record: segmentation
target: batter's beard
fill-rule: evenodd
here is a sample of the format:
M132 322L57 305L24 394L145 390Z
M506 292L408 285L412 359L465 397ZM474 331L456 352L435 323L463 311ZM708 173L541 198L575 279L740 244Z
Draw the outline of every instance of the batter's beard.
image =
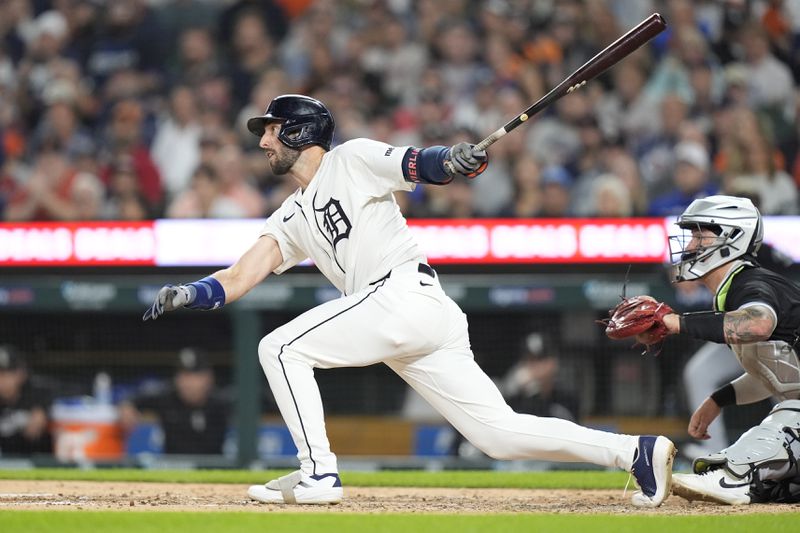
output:
M282 150L273 152L274 156L274 160L270 160L270 163L272 171L275 175L284 175L290 170L298 159L302 151L289 148L283 148Z

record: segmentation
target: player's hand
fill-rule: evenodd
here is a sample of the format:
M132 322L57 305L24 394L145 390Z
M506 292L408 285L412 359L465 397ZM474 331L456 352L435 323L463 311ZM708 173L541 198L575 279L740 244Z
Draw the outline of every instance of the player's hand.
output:
M688 431L689 435L700 440L707 440L711 438L707 431L710 424L719 416L721 409L712 398L706 398L693 414L689 422Z
M187 305L194 301L196 297L196 291L194 287L183 285L166 285L159 290L152 306L146 310L141 320L146 321L149 319L155 320L164 313Z
M474 178L483 172L488 167L488 155L485 150L475 151L475 145L464 142L461 142L451 147L448 157L450 165L445 166L456 173L461 174L469 178Z

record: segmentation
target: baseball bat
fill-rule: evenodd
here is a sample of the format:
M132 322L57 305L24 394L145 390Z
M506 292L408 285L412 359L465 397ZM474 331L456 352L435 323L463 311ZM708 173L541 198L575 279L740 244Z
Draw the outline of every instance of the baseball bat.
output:
M667 27L666 22L660 14L654 13L608 46L588 61L535 103L476 145L474 151L480 151L484 150L502 137L560 98L583 86L589 81L607 70L639 48L661 32Z

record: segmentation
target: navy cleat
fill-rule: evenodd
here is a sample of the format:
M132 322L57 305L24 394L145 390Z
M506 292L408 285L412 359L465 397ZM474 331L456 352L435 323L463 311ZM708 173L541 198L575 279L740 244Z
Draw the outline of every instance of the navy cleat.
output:
M634 493L631 502L638 507L659 507L670 493L672 477L672 465L676 450L674 444L664 436L640 436L631 471L640 490Z

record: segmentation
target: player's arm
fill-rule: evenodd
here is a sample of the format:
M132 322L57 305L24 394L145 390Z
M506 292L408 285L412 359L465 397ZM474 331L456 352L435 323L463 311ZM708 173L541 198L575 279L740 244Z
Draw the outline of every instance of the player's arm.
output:
M755 403L770 397L773 392L764 386L759 378L748 373L745 373L733 381L722 386L707 397L691 416L688 431L689 435L698 439L709 439L708 427L717 417L723 408L732 405L743 405Z
M677 314L671 314L664 317L664 322L671 333L683 333L695 338L732 345L739 344L746 344L768 340L771 336L777 324L777 316L772 308L763 304L752 304L732 311L724 312L704 312Z
M723 319L723 328L727 344L744 344L769 340L777 324L777 318L773 310L766 306L757 304L726 313Z
M691 416L688 428L689 435L695 438L704 440L711 438L708 432L708 428L719 415L724 407L732 405L742 405L755 403L771 396L771 391L765 387L759 378L748 373L745 373L731 382L724 385L715 391L702 402Z
M213 276L224 288L227 302L232 302L240 298L264 279L283 262L281 251L275 239L270 236L262 236L232 266L214 273Z
M463 142L450 147L436 146L421 149L409 148L404 155L402 164L403 174L406 181L417 183L425 183L437 185L443 185L449 183L459 174L470 178L474 178L484 171L488 165L488 153L484 150L475 150L475 145Z
M154 303L144 314L143 320L154 319L166 312L182 307L205 310L217 309L240 298L264 279L284 261L277 241L270 236L262 236L233 265L195 282L184 285L168 285L159 290Z

